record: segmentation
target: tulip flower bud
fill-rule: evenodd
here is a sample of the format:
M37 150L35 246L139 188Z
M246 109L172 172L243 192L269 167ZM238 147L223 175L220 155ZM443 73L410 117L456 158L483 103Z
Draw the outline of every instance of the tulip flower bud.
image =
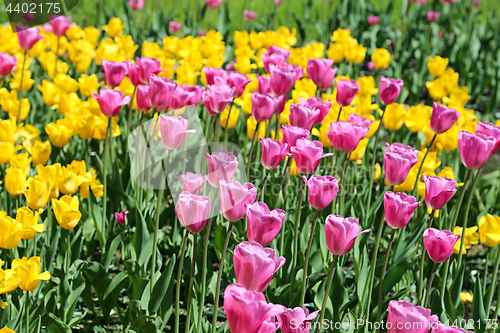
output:
M348 218L344 218L338 215L328 215L325 222L325 228L327 247L334 255L343 255L348 254L351 250L357 237L360 235L372 231L369 229L359 232L359 223L357 219L349 217Z
M450 258L454 248L455 244L461 237L461 235L454 235L453 232L446 230L442 230L440 231L434 228L429 228L424 231L423 240L424 246L428 254L432 261L436 263L442 263L446 261Z
M283 224L286 215L284 211L280 209L277 209L270 211L267 205L262 202L257 202L253 204L247 204L247 209L246 214L248 223L247 232L248 241L260 243L263 247L269 245L279 232Z

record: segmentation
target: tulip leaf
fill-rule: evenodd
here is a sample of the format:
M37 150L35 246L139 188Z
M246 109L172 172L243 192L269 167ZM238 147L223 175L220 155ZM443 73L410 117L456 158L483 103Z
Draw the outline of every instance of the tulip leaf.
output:
M55 333L70 333L72 332L70 327L63 322L52 313L48 312L43 316L42 320L47 329L48 332Z
M102 264L106 272L108 272L110 264L122 239L122 234L118 234L113 240L110 245L110 246L105 252L104 260L102 260Z
M121 285L121 284L128 276L126 272L120 272L113 278L108 286L105 291L103 297L103 299L105 299L117 288Z
M170 284L172 275L176 262L176 256L175 254L167 261L165 270L160 277L155 283L153 288L153 292L152 296L149 301L149 309L150 313L156 312L161 303Z
M69 295L66 300L64 308L64 315L67 323L71 322L73 318L74 312L79 298L83 290L85 289L86 285L85 281L81 273L78 273L77 278L73 282L71 288L72 289Z
M476 278L473 278L474 289L473 294L473 299L471 313L472 311L472 317L477 324L477 328L476 332L480 333L485 332L487 322L486 321L486 315L484 310L483 301L482 290L480 281Z
M460 294L462 290L463 281L464 279L465 265L462 264L456 273L450 289L445 296L450 295L452 303L454 307L458 307L459 303L461 303ZM443 281L444 284L447 281Z

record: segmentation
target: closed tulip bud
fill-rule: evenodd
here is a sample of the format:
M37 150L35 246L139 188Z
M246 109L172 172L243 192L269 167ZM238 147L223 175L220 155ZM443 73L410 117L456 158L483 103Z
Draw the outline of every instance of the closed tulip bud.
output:
M0 164L9 164L11 158L14 154L16 150L16 148L13 143L9 142L0 142L0 151L2 151L2 154L0 154Z
M422 175L422 178L425 184L425 201L427 206L435 210L440 210L453 196L456 193L457 189L456 190L457 182L452 179L444 177L430 176Z
M443 58L439 56L437 56L433 58L432 57L428 57L427 67L429 72L432 76L437 78L445 73L447 67L449 62L449 58Z
M10 292L14 290L18 287L21 280L17 275L16 272L11 269L5 269L7 270L1 269L5 263L4 261L0 260L0 295ZM10 332L14 333L14 331L6 330L4 331L0 330L0 333L10 333ZM5 307L1 305L2 309L5 309ZM8 303L3 303L5 305Z
M178 200L175 206L175 212L180 222L192 233L196 234L203 230L207 223L208 218L210 217L211 201L207 196L200 196L184 191L179 194Z
M272 45L267 49L266 53L262 54L261 57L266 72L270 73L270 65L279 66L285 65L290 57L291 51L280 48L276 46Z
M450 258L454 248L455 244L461 237L461 235L454 235L453 232L446 230L438 230L434 228L429 228L424 231L423 240L424 245L427 252L432 261L436 263L442 263L446 261Z
M251 333L262 332L261 329L265 329L269 323L269 319L285 311L285 307L281 305L275 305L267 302L264 294L254 291L247 291L244 286L237 284L230 284L226 289L224 293L224 310L226 314L228 326L231 332L246 333Z
M261 162L264 167L269 170L275 169L283 160L287 155L288 145L280 141L267 138L260 138L262 149Z
M320 160L324 157L333 156L333 154L331 153L323 155L323 146L321 142L317 141L312 141L305 138L301 138L296 141L296 145L291 148L291 152L296 163L298 169L301 174L313 174L316 170L319 164Z
M258 86L258 92L261 94L266 94L271 92L270 85L271 80L270 76L262 76L257 74Z
M371 25L375 25L379 23L380 19L378 16L369 16L367 19L368 23Z
M437 134L441 134L449 130L453 126L460 116L459 112L453 109L451 109L441 104L437 104L435 101L432 105L433 110L430 122L430 127L433 132Z
M394 193L390 191L384 193L384 208L386 221L389 226L394 229L401 229L407 225L419 203L417 202L415 197L407 195L401 192L399 193Z
M47 183L37 179L33 178L28 178L27 183L28 189L24 193L27 201L30 208L34 210L38 210L45 207L48 201L50 193L50 188L48 188Z
M136 103L139 110L143 111L147 111L151 109L152 105L149 99L148 93L149 91L149 85L148 85L141 84L137 86L136 95Z
M440 15L440 13L438 12L432 11L428 11L427 13L427 17L430 22L434 22L438 20Z
M286 311L278 315L277 316L278 321L281 325L281 329L282 333L309 333L310 321L318 316L319 311L317 311L309 314L309 310L305 307L297 307L289 310L287 307Z
M5 77L9 75L15 67L17 64L17 58L4 53L0 53L0 75L1 77Z
M393 300L389 302L387 323L391 328L386 331L389 333L428 333L430 327L438 322L438 316L431 316L431 310L419 306L415 306L407 301L397 301ZM397 327L404 327L408 327L411 325L412 329L403 329Z
M49 17L52 30L53 34L58 37L62 37L66 35L67 30L71 27L71 17L54 15L50 15Z
M258 122L262 122L268 120L273 114L276 107L277 101L271 94L265 95L259 94L258 92L254 92L251 94L252 108L252 115L254 119Z
M304 176L302 177L308 188L308 201L310 206L318 210L322 210L326 208L335 198L337 194L339 189L338 182L335 178L330 176L326 176L312 175L309 180Z
M395 102L398 98L401 92L401 90L404 84L403 80L399 79L387 78L381 75L380 79L380 83L379 96L381 103L385 105L389 105Z
M496 126L489 122L479 122L476 126L476 133L479 133L484 135L487 136L495 138L495 144L490 155L491 156L495 155L499 150L500 148L500 126Z
M151 75L156 75L165 70L161 69L161 63L158 59L154 58L148 58L144 57L140 58L136 57L136 65L139 70L138 76L140 83L144 84L148 84L150 79Z
M141 11L143 9L145 1L143 0L129 0L128 3L132 10L135 11Z
M342 107L349 106L359 90L359 86L357 82L353 80L349 80L341 79L336 84L337 89L336 100L337 104Z
M26 179L25 175L23 171L19 169L8 168L7 170L6 168L5 184L7 191L12 195L18 195L23 194L26 189Z
M233 262L237 283L248 289L246 290L261 292L265 291L277 270L285 264L285 258L283 257L276 258L276 250L268 248L264 248L262 245L256 242L248 242L244 241L236 246L233 257Z
M132 99L128 96L123 98L123 93L119 90L114 90L109 88L105 88L100 90L99 94L91 94L97 101L100 107L102 113L107 117L114 117L118 115L123 105L127 105L130 101Z
M22 25L16 25L16 30L19 44L21 48L25 51L31 50L36 43L46 37L40 35L40 29L26 26Z
M247 183L242 184L237 181L228 181L221 179L219 182L221 200L220 201L222 214L229 222L235 222L241 219L246 213L246 208L247 204L252 204L255 202L257 194L257 190L253 184Z
M72 129L69 128L63 119L58 119L56 123L50 123L44 126L45 131L49 137L51 144L56 147L61 148L67 145L72 134Z
M149 80L149 87L148 94L151 105L159 111L165 111L169 108L172 97L178 85L177 82L172 82L168 79L163 77L159 77L152 73Z
M338 215L328 215L325 222L325 230L327 246L330 251L335 255L347 255L351 250L357 237L360 235L372 231L369 229L360 232L359 223L357 219L349 217L348 218L344 218Z
M290 152L291 154L291 147L295 146L298 139L304 138L309 139L310 137L310 131L306 129L300 127L287 125L283 125L282 124L281 129L283 135L282 142L288 145L287 149L289 154Z
M328 137L333 146L336 150L340 150L347 153L353 152L357 147L360 141L368 132L369 128L362 127L353 125L351 123L343 121L337 122L331 122L330 127L330 131L327 132Z
M310 108L319 110L319 114L316 117L313 123L313 125L318 125L322 123L325 118L328 114L332 104L333 103L329 100L325 102L320 98L318 97L311 97L306 100L302 98L298 99L301 104L305 106Z
M163 145L168 149L178 149L182 144L187 134L192 134L196 132L196 129L187 130L188 124L188 120L180 116L169 116L162 115L160 118L160 124L161 140Z
M289 119L291 125L304 128L304 129L311 130L312 127L316 120L320 115L320 110L316 108L311 107L298 104L291 104L290 108L290 112Z
M8 216L6 216L6 212L0 210L0 230L3 230L0 234L0 248L9 250L17 247L21 239L28 231L23 229L22 224L18 222L12 218Z
M203 189L204 179L204 175L200 174L195 174L191 172L187 172L178 176L181 179L183 192L184 190L193 194L199 194Z
M491 215L492 214L488 214L481 217L478 224L479 230L479 236L482 243L490 247L494 247L500 244L500 217Z
M215 78L218 77L222 78L222 79L226 80L227 74L225 70L220 68L204 67L203 72L205 76L207 84L208 85L210 86L215 84Z
M104 70L105 76L105 81L107 85L113 88L118 87L128 73L128 69L131 63L127 62L122 62L108 61L103 59L101 62Z
M236 156L230 152L226 151L221 152L214 152L210 155L211 154L206 153L206 158L208 169L206 177L210 185L218 188L220 180L230 181L236 171L238 166L238 162Z
M130 212L127 210L124 211L120 212L116 212L114 213L116 221L120 224L125 224L126 215Z
M329 59L309 59L307 65L306 70L310 79L312 80L319 90L327 90L332 84L332 82L338 70L332 68L334 61Z
M55 217L60 226L64 229L69 230L74 229L77 225L82 216L81 212L79 210L79 201L77 196L72 197L67 195L63 195L60 199L52 199L52 205Z
M269 72L271 75L271 80L270 84L271 88L271 92L278 96L285 95L292 87L296 80L296 73L292 70L285 66L275 66L271 64L269 67Z
M458 133L458 144L462 162L468 169L477 169L481 168L490 156L495 147L496 141L494 137L489 136L479 133L472 134L463 130Z
M22 230L26 232L26 233L22 235L22 239L33 239L36 235L37 232L40 233L44 231L44 224L39 224L39 214L44 210L34 211L36 212L31 211L28 207L22 207L17 210L16 217L17 222L22 224Z
M171 21L169 21L169 30L174 33L178 31L182 26L182 24L177 22Z
M210 115L214 115L222 112L228 107L229 103L233 101L233 94L235 89L230 87L229 85L221 80L216 78L217 83L208 87L208 91L203 93L203 101L206 108Z
M270 211L267 205L262 202L257 202L253 204L248 204L246 214L248 223L247 232L247 237L249 241L258 243L263 246L269 245L275 238L279 232L285 220L286 214L283 210L277 209Z
M243 93L245 89L245 87L253 80L248 80L248 77L245 75L235 71L230 71L226 79L230 87L234 88L234 94L233 92L234 97L240 97Z
M50 157L52 150L52 149L51 145L49 141L42 142L37 140L31 148L31 152L32 160L33 164L37 165L40 164L45 165Z
M418 161L418 151L416 151L412 148L407 146L395 146L394 144L387 148L390 149L384 152L384 171L386 179L389 184L394 186L402 184L406 179L411 169Z
M38 287L39 281L45 281L50 280L51 274L47 271L40 274L41 266L40 257L30 257L29 261L25 256L21 259L14 259L11 266L21 280L19 287L24 291L34 291Z

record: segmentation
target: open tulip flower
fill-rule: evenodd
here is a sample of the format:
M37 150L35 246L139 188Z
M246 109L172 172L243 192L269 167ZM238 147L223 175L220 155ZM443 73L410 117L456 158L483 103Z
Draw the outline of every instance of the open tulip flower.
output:
M350 122L340 121L338 122L331 122L329 131L327 131L328 138L332 144L335 149L348 153L353 152L358 146L360 141L368 132L370 128L353 125Z
M180 222L192 233L197 233L204 229L208 219L210 217L211 201L207 196L198 196L198 195L183 191L179 195L178 200L175 206L175 212Z
M247 204L247 209L246 214L248 223L247 230L247 237L249 241L258 243L264 246L268 246L277 236L284 222L286 214L282 209L277 209L270 211L267 205L262 202L256 202L253 204Z
M330 215L326 218L325 225L326 240L328 249L335 255L346 255L351 251L355 241L358 236L364 233L372 231L369 229L360 232L359 220L350 217L344 218L338 215Z
M302 177L308 188L308 201L310 206L318 210L323 210L334 200L337 195L339 189L338 182L334 177L330 176L325 176L313 175L308 179L304 176Z
M219 187L220 180L224 180L228 181L232 178L236 171L238 166L238 162L236 157L231 152L225 151L220 152L215 152L211 154L206 153L206 160L208 167L208 172L206 178L210 185L214 187Z
M222 179L219 181L221 204L221 210L224 217L231 222L235 222L242 218L246 213L246 208L247 204L252 204L255 202L257 194L257 190L253 184L249 183L242 184L236 181L227 181Z
M389 302L387 323L392 327L388 329L388 333L427 333L434 324L437 324L438 320L437 316L431 315L431 311L420 306L416 306L406 301L395 301L393 300ZM409 327L411 328L404 328Z
M288 149L288 145L280 141L267 138L260 138L261 145L262 149L261 162L263 166L267 169L271 170L276 168L284 159L288 155L287 151Z
M318 109L319 113L316 117L313 123L313 125L317 125L321 124L329 112L332 104L332 101L328 101L322 102L324 101L320 98L316 97L311 97L307 99L299 98L299 101L301 105L312 108L313 109Z
M12 263L12 270L16 272L17 275L20 279L19 287L24 291L32 291L36 289L40 281L45 281L50 280L51 274L47 271L40 274L41 266L40 257L30 257L29 261L25 256L21 259L14 259Z
M495 144L490 154L490 157L494 155L499 151L500 147L500 126L496 126L489 122L479 122L476 126L476 133L478 133L482 134L486 136L493 137L495 140Z
M454 247L456 242L460 239L461 235L454 235L453 232L446 230L442 230L440 231L434 228L429 228L424 231L423 239L425 248L428 254L432 261L436 263L442 263L448 260L453 252Z
M289 116L290 124L294 126L301 127L310 131L316 120L320 115L320 109L298 104L292 104L290 107L290 114Z
M319 311L314 312L310 313L306 307L298 307L291 309L287 309L281 314L277 315L278 321L281 325L281 331L284 333L302 333L309 332L308 326L311 326L310 321L318 316Z
M10 292L18 287L20 282L21 282L21 279L14 270L10 269L5 269L4 271L3 267L5 263L4 261L0 260L0 295Z
M301 138L296 141L296 145L291 147L291 152L298 169L301 174L313 174L318 167L319 163L321 159L326 157L333 156L333 153L328 153L323 155L323 146L321 142L317 141L312 141L305 138Z
M279 66L285 65L289 58L291 53L289 50L285 50L276 46L272 45L271 47L267 49L266 53L262 54L261 56L266 72L270 73L270 65Z
M283 137L282 142L287 145L287 149L290 154L291 152L291 148L296 146L296 143L298 139L304 138L309 139L310 137L310 131L306 129L297 126L283 125L281 127L281 132L283 133Z
M457 190L456 188L457 184L453 179L442 177L444 178L433 176L426 177L428 176L423 175L422 178L425 184L425 201L427 206L435 210L440 210L453 196Z
M22 230L28 231L22 235L22 239L33 239L36 235L36 233L40 233L44 231L45 227L44 223L39 223L39 215L44 211L41 210L34 212L27 207L22 207L17 210L16 217L16 222L22 224Z
M66 195L59 199L52 199L52 205L56 219L60 226L65 229L70 230L75 228L80 220L82 215L79 209L79 204L78 197L75 196L73 197Z
M494 137L484 135L480 133L472 134L466 131L460 131L458 134L458 145L460 152L462 163L469 169L477 169L481 168L490 156L495 147L496 141Z
M186 135L195 133L197 131L195 129L187 130L188 124L188 120L180 116L171 116L161 115L160 118L160 124L161 140L164 147L168 149L176 149L180 148L186 136Z
M107 117L113 117L117 116L120 111L122 106L130 103L131 98L128 96L123 97L123 93L119 90L115 90L106 88L100 90L99 94L93 94L92 96L96 99L99 104L102 113Z
M0 248L9 250L17 247L19 243L23 236L27 234L29 231L23 228L23 225L7 215L5 211L0 211L0 227L2 231L0 235Z

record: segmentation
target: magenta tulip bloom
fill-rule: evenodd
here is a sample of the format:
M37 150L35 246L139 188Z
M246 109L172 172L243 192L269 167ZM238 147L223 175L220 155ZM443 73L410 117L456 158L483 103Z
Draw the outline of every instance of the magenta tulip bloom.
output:
M304 176L302 177L308 188L308 201L310 206L318 210L322 210L326 208L335 198L337 194L339 189L338 182L334 177L330 176L326 176L312 175L309 180Z
M394 186L402 184L406 179L408 175L410 170L418 161L418 151L412 151L408 149L408 151L403 151L403 149L398 148L394 147L393 149L390 149L384 152L384 171L386 179L389 184ZM391 147L395 145L393 144Z
M289 119L291 125L304 128L305 129L310 130L316 121L317 118L320 117L320 109L298 104L291 104L290 108L290 112Z
M400 301L390 300L388 308L387 328L387 333L428 333L432 323L437 323L438 320L437 316L431 316L431 310L419 306L415 306L407 301Z
M125 219L126 215L130 212L127 210L120 212L115 212L114 214L116 221L120 224L125 224Z
M147 85L141 84L137 86L136 95L136 101L138 109L142 111L146 111L151 109L152 107L148 94L149 90L149 85Z
M390 153L407 154L411 155L414 157L418 157L419 151L410 146L404 145L396 142L390 145L387 142L386 145L387 151L392 152Z
M402 88L404 84L403 80L399 79L398 80L391 78L387 78L381 75L380 82L379 97L382 104L387 105L391 104L395 102L399 96Z
M427 17L430 22L433 22L437 21L440 15L440 13L438 12L432 11L428 11L427 13Z
M244 286L237 284L231 284L224 290L224 310L226 314L229 328L231 332L244 333L262 333L263 325L269 325L268 319L277 315L285 311L285 307L281 305L275 305L267 302L265 297L262 293L253 291L247 291Z
M219 182L221 201L221 210L224 217L231 222L235 222L241 219L246 213L246 208L247 204L252 204L255 202L257 194L257 190L253 184L249 183L242 184L237 181L227 181L222 178Z
M26 26L22 25L16 25L16 30L19 44L21 48L25 51L31 50L34 45L39 41L46 37L40 35L40 29Z
M488 159L496 145L496 141L494 137L484 135L480 133L472 134L463 130L458 133L458 144L462 162L468 169L480 169Z
M178 176L181 179L183 191L188 192L195 194L199 194L203 189L204 179L204 175L200 174L196 174L191 172L187 172Z
M248 204L246 214L248 223L247 230L247 237L249 241L258 243L264 246L269 245L275 238L279 232L285 220L286 214L283 210L277 209L270 211L267 205L263 202L257 202L252 205Z
M449 130L453 126L460 116L459 112L453 109L451 109L441 104L437 104L436 102L433 102L432 107L433 110L430 122L430 127L433 132L437 134L441 134Z
M394 193L390 191L386 191L384 195L384 208L386 221L389 226L394 229L401 229L407 225L419 203L417 202L415 197L407 195L401 192L399 193Z
M207 196L201 196L184 191L179 194L178 200L175 206L175 213L182 225L195 235L205 228L208 219L210 215L211 201Z
M332 145L336 150L340 150L347 153L354 151L357 147L360 141L368 132L369 128L352 125L351 123L343 121L337 122L331 122L330 129L327 133L328 138Z
M123 80L128 73L128 69L131 63L127 62L120 62L118 63L114 61L108 61L103 59L101 62L104 70L106 84L114 88L120 85Z
M205 75L207 83L208 86L215 84L215 78L218 77L222 78L222 79L226 80L227 74L225 70L220 68L205 67L204 66L203 71Z
M328 249L335 255L347 255L351 250L357 237L360 235L372 231L369 229L359 232L360 227L357 219L349 217L345 218L341 216L332 214L327 216L325 223L326 240Z
M198 105L202 99L202 95L205 90L206 89L202 86L194 85L184 85L184 90L191 92L192 92L191 97L187 105Z
M270 63L269 68L271 76L271 80L270 84L272 93L273 93L277 96L285 95L291 88L295 82L296 72L284 66L275 66Z
M282 142L288 145L287 150L288 153L291 153L291 147L295 146L298 139L303 138L309 139L310 137L310 131L306 129L300 127L288 125L283 125L282 124L281 129L283 135Z
M452 231L444 230L440 231L434 228L429 228L424 231L423 240L424 245L427 252L432 261L436 263L442 263L448 260L453 252L454 247L456 242L461 238L461 234L455 236Z
M287 101L287 96L285 95L281 95L283 96L278 96L276 97L277 103L274 113L274 114L278 115L282 113L283 112Z
M210 185L218 188L220 180L224 180L228 181L232 178L236 171L238 166L238 162L236 157L231 152L225 151L215 152L211 154L206 153L206 159L208 167L208 170L206 178Z
M177 110L182 108L187 105L190 101L194 93L191 92L185 89L184 86L178 86L172 97L169 108L172 110Z
M262 149L261 162L264 167L269 170L275 169L283 160L288 154L288 145L280 141L269 138L260 138L261 145Z
M257 13L252 11L244 10L243 15L244 20L248 21L252 21L253 20L257 17Z
M333 103L329 100L325 102L320 98L318 97L311 97L306 100L302 98L298 99L300 103L304 106L305 106L309 107L313 109L317 109L320 111L316 118L315 119L313 125L317 125L321 124L321 123L328 114L332 104Z
M62 37L66 35L67 30L71 27L71 18L66 16L50 15L49 17L52 30L53 34L58 37Z
M477 8L481 5L481 1L474 1L473 3L473 7L476 8Z
M160 118L160 124L161 140L163 145L168 149L178 149L182 144L187 134L192 134L196 132L196 129L187 130L188 124L188 120L180 116L171 116L162 115Z
M133 85L136 86L141 83L144 84L148 84L150 80L151 75L155 74L156 75L164 70L160 69L161 65L160 61L154 58L145 58L147 57L138 58L137 56L135 65L130 66L129 71L129 77Z
M348 122L351 124L355 126L357 126L365 128L369 128L374 121L375 120L369 120L366 118L362 116L358 115L354 113L352 113L349 115Z
M268 76L262 76L257 74L258 86L258 92L261 94L266 94L271 92L270 86L271 78Z
M260 244L256 242L250 242L244 241L236 246L234 251L233 262L237 283L243 286L248 290L252 291L263 292L269 285L274 275L285 263L285 258L283 257L276 258L276 250L268 248L265 248Z
M494 155L499 151L500 147L500 126L496 126L489 122L479 122L476 126L476 133L478 133L482 134L486 136L493 137L495 140L495 144L490 156Z
M353 80L349 80L341 79L336 85L337 89L336 100L337 104L342 107L349 106L359 90L359 86L357 82Z
M285 50L276 46L272 45L267 49L266 53L261 55L261 58L264 64L264 69L265 67L266 72L270 73L270 64L272 64L276 66L280 66L285 65L289 58L291 53L289 50Z
M140 73L140 67L136 64L134 65L130 65L128 69L128 73L129 79L131 84L136 87L143 82L141 82Z
M235 71L230 71L227 76L226 80L230 87L234 88L234 92L233 95L234 97L238 97L242 95L247 84L251 82L253 80L248 80L247 76L241 73Z
M293 309L287 309L282 313L277 316L278 321L281 325L281 329L282 333L309 333L309 329L306 327L310 327L309 321L317 317L320 311L317 311L309 314L309 310L305 307L297 307Z
M155 74L151 74L149 81L149 89L148 94L151 104L159 111L165 111L169 108L171 99L175 92L178 86L177 82L173 82L166 78L156 76Z
M332 68L334 61L329 59L309 59L306 68L309 78L313 81L320 91L322 90L326 90L332 85L332 81L336 75L337 69Z
M286 68L289 70L295 73L295 81L300 80L303 76L304 72L303 68L292 64L286 64L282 66Z
M452 179L444 177L442 178L435 176L430 176L422 175L422 178L425 184L425 201L427 206L435 210L440 210L453 196L456 193L457 189L456 190L457 182Z
M128 3L132 10L135 11L141 11L143 9L144 5L144 0L129 0Z
M443 324L439 322L437 325L433 325L432 332L430 333L467 333L467 331L465 329L457 327L458 326L450 326Z
M27 12L22 15L22 18L25 23L26 22L30 22L34 20L35 18L34 14Z
M253 92L251 95L252 107L252 117L258 122L262 122L268 120L273 114L276 107L277 101L271 94L263 95L257 92Z
M222 0L206 0L207 7L212 9L216 9L222 2Z
M281 4L282 0L274 0L275 4L275 6L279 6Z
M0 53L0 75L1 77L5 77L9 75L15 67L17 64L17 58L4 53Z
M226 83L222 83L222 80L215 80L220 82L209 86L207 91L203 92L203 101L206 108L209 113L213 115L223 112L227 107L229 103L233 101L234 88L232 88Z
M122 91L118 90L114 90L109 88L105 88L100 90L98 94L93 93L92 95L97 101L103 114L108 117L112 117L117 116L120 111L122 106L126 105L130 102L131 98L129 96L123 97Z
M375 70L375 65L373 61L369 61L371 62L368 62L367 66L368 70L372 71Z
M380 19L378 16L369 16L367 19L368 23L371 25L375 25L379 23Z
M169 21L169 30L174 33L178 31L182 26L182 24L177 22L171 21Z
M307 174L313 174L316 170L319 164L320 160L324 157L333 156L333 154L331 153L323 155L323 146L321 142L317 141L312 141L305 138L301 138L296 141L296 145L291 147L291 152L296 163L296 165L300 173L304 175Z

